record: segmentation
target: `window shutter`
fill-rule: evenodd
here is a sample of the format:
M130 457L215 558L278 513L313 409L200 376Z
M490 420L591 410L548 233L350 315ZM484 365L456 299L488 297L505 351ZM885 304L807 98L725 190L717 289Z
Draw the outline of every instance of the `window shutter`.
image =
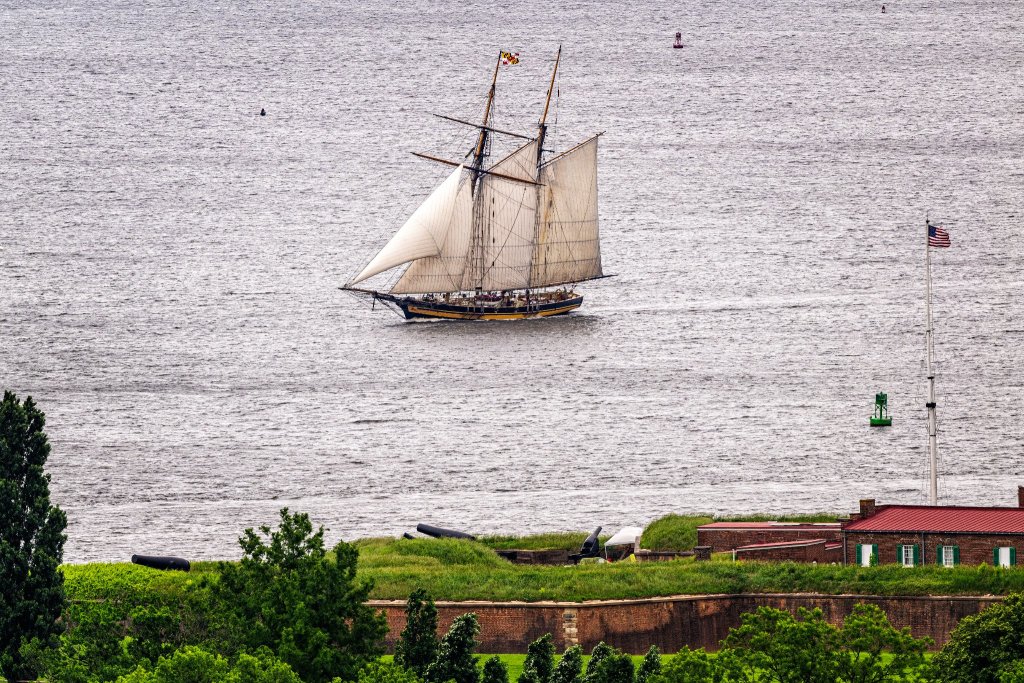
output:
M993 551L993 558L992 567L996 567L1000 566L1000 561L999 554L1000 548L996 546Z
M921 562L920 553L920 546L914 543L913 548L913 562L914 566L919 566Z
M1016 563L1016 554L1015 547L1011 546L1009 551L1010 557L1010 565L1015 567Z
M960 565L960 551L959 546L953 546L953 560L954 566Z
M904 546L899 543L896 547L897 559L897 564L904 565L903 550Z
M878 544L871 544L871 552L870 565L878 565Z
M943 552L944 546L940 545L936 547L936 564L941 566L943 563Z
M855 549L856 564L858 566L862 565L862 544L856 544Z

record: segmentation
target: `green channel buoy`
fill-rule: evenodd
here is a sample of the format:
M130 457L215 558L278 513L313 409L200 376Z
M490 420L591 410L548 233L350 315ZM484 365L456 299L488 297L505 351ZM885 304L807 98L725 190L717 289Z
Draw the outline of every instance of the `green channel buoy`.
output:
M875 403L874 414L870 419L870 426L874 427L891 426L892 422L892 417L888 415L887 398L887 393L877 393L875 397Z

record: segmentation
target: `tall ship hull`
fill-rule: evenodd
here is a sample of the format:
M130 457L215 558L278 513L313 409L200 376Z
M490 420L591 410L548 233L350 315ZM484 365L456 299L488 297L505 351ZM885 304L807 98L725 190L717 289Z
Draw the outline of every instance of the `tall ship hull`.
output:
M499 53L481 125L443 116L439 117L478 129L472 147L459 163L420 153L415 156L454 167L453 171L426 199L368 264L342 289L384 304L407 319L466 320L512 320L566 315L582 306L583 298L572 285L603 277L598 226L596 135L556 155L545 158L546 123L562 49L558 51L537 133L532 136L494 128L491 119L500 66L518 63L518 53ZM508 136L518 139L513 150L494 162L490 161L493 137ZM390 286L376 288L360 284L388 271L392 274Z
M528 301L523 298L495 298L488 296L477 298L454 299L416 297L396 297L377 293L377 301L395 306L407 320L420 319L449 320L514 320L549 317L565 315L579 308L583 302L583 295L555 293L551 296L538 297Z

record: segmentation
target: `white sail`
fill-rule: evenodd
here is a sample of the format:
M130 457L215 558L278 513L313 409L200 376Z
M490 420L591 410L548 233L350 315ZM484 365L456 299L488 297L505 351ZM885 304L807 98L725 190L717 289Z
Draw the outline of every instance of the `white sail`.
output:
M597 135L542 166L539 181L541 182L536 241L529 287L542 287L580 281L602 276L598 221L597 190Z
M470 195L470 183L463 179L463 166L459 166L441 185L434 190L385 246L370 262L349 285L353 285L396 266L415 260L445 255L444 261L454 260L464 264L468 249L472 223L472 201ZM405 291L447 291L444 289L413 289ZM460 264L458 278L462 277Z
M486 291L528 288L533 255L536 225L537 187L534 183L537 171L537 141L531 141L489 169L493 172L527 181L521 182L488 174L481 180L475 226L477 238L471 258L470 278L465 289L481 288Z

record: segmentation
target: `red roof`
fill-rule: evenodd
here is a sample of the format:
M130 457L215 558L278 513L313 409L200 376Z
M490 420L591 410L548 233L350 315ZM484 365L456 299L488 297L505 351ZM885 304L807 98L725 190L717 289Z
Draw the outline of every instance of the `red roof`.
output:
M939 532L1020 533L1024 533L1024 508L986 508L976 507L890 506L878 506L876 514L850 523L843 528L847 531Z

